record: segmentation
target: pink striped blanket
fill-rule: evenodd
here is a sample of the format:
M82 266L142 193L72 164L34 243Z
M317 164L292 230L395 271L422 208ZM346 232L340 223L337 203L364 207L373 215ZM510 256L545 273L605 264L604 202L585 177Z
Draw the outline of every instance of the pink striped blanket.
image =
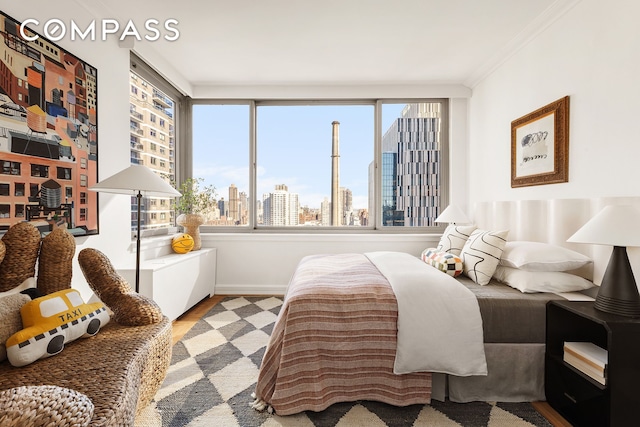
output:
M431 402L431 374L426 372L397 375L393 373L396 354L398 308L394 293L388 281L364 255L358 254L307 256L301 261L292 278L263 359L256 388L257 402L270 406L280 415L289 415L307 410L320 411L337 402L364 400L379 401L399 406Z

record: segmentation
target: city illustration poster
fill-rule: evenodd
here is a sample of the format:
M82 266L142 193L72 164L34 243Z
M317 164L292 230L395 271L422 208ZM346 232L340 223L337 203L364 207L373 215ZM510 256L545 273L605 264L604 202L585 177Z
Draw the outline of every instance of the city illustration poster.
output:
M65 227L75 236L98 233L98 206L97 193L88 190L97 180L97 70L45 38L25 28L29 39L38 38L30 41L22 37L19 22L0 12L0 33L3 39L0 55L0 214L0 231L20 221L32 222L44 233L55 227Z

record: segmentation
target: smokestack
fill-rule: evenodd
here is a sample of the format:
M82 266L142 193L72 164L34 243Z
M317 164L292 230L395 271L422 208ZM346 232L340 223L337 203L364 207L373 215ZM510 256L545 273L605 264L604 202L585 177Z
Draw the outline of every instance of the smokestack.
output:
M332 121L332 164L331 187L331 226L340 226L339 205L339 121Z

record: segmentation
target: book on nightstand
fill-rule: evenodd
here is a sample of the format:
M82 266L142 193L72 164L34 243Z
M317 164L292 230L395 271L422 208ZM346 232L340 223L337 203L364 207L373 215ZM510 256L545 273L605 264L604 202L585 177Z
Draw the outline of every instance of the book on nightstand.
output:
M565 342L563 348L564 352L563 356L563 360L574 367L598 382L604 386L606 383L606 371L608 358L608 354L606 350L590 342Z

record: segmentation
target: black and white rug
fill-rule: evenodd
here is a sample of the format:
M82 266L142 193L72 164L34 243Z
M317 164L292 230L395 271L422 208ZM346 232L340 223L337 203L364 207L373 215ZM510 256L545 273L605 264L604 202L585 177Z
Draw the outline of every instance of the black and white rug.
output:
M490 403L478 402L463 404L433 401L431 405L415 405L400 408L376 402L360 402L336 404L319 413L310 412L284 417L256 411L250 406L261 360L283 299L274 297L228 297L214 307L174 346L171 364L167 377L151 406L136 419L136 427L168 426L275 427L279 426L328 427L365 426L369 427L432 426L488 426L492 427L551 426L529 403Z

